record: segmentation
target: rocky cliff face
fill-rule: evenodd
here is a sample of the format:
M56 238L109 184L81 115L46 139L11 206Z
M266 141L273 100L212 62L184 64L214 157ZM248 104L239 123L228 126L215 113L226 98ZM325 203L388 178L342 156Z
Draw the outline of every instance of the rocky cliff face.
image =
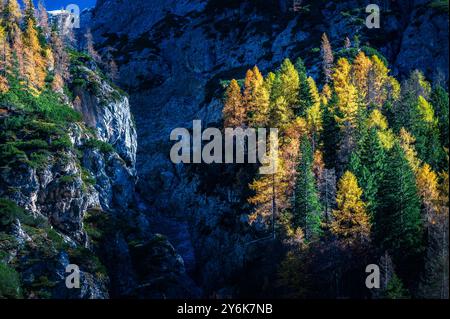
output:
M256 64L262 70L272 69L288 56L292 59L302 56L314 71L313 76L318 77L320 35L326 31L337 52L343 45L344 39L359 34L361 45L368 43L381 51L394 66L393 72L404 76L414 69L423 69L429 78L442 74L448 80L448 18L446 13L430 6L429 1L389 2L381 7L382 29L369 30L364 26L366 1L303 1L303 9L298 12L291 11L292 1L282 0L264 1L168 0L154 1L134 0L125 2L117 0L99 0L86 21L94 33L99 49L110 47L115 49L115 59L120 68L120 85L130 93L131 108L136 117L139 140L137 167L140 177L139 190L154 212L154 216L153 225L162 225L160 220L170 215L175 224L187 225L188 237L175 247L192 265L194 277L206 290L208 294L219 291L225 294L236 294L230 287L244 265L248 242L255 238L246 227L246 218L233 212L233 195L239 187L237 181L223 185L217 180L205 186L204 174L187 167L173 165L169 158L169 133L175 127L190 127L193 119L202 119L204 126L220 123L222 88L219 81L245 77L244 71ZM162 226L159 232L173 233L169 227ZM194 248L194 257L186 246Z
M41 166L31 165L27 162L14 162L19 167L1 166L0 189L0 198L10 200L24 210L23 215L40 222L27 223L26 228L22 227L20 217L6 228L12 229L7 259L12 260L21 255L21 259L15 261L21 267L25 267L22 274L25 285L35 286L39 278L44 277L47 285L40 290L41 296L32 289L27 290L28 297L85 298L105 298L109 296L107 275L106 271L95 273L86 258L80 265L82 289L69 291L65 286L65 267L91 255L96 259L94 251L82 249L90 247L90 238L84 224L88 212L93 209L101 209L105 211L125 210L130 208L134 200L135 174L136 134L128 105L128 99L115 90L105 81L93 76L95 72L85 69L91 75L90 84L96 84L99 90L96 94L79 88L74 91L82 97L75 106L82 114L85 122L69 123L65 128L68 139L64 141L64 146L59 152L53 151L48 154L49 158ZM47 259L41 255L40 249L46 250ZM6 105L14 114L14 105ZM9 121L6 116L2 125ZM39 247L43 244L49 247Z
M131 296L161 298L165 296L172 297L194 296L199 294L186 275L184 262L164 236L153 234L144 215L139 212L138 201L135 195L137 138L127 96L113 86L96 71L95 64L88 67L77 63L72 72L75 79L71 85L73 103L65 104L69 99L68 95L56 106L73 108L81 114L81 121L58 122L28 114L13 103L2 103L0 122L3 132L9 132L2 136L0 175L0 261L12 267L21 277L21 287L17 288L17 296L29 298L101 298ZM80 289L66 289L66 268L70 263L80 267ZM146 261L144 266L139 256L144 256Z

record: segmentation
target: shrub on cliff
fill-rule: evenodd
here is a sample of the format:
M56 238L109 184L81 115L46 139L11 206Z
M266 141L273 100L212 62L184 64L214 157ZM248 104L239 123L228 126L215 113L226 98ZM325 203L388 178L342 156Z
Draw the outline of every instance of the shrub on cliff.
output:
M20 281L18 273L13 269L6 264L0 262L0 299L17 299L22 297Z

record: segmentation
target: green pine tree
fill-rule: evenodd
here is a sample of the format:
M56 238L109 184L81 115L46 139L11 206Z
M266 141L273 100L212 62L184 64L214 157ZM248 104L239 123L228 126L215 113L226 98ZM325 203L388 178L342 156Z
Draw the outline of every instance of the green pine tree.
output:
M438 86L433 89L431 97L431 102L435 109L435 115L438 120L438 124L439 126L441 143L443 147L449 148L449 98L448 93L440 86Z
M335 93L327 105L323 105L323 110L322 114L323 118L323 131L321 135L321 140L323 147L325 166L330 169L335 168L337 160L337 146L339 141L340 131L339 126L336 120L335 111L335 106L337 102L337 97Z
M295 65L295 69L296 69L299 75L299 85L300 83L299 92L298 103L299 105L295 112L297 116L305 116L306 110L311 106L312 102L312 98L310 92L310 88L307 82L307 77L308 79L306 68L302 59L299 57L296 61Z
M407 299L409 298L409 294L407 290L405 289L403 284L399 277L394 273L393 277L392 277L387 286L385 292L385 297L388 299Z
M380 185L383 179L385 159L385 151L380 142L377 130L376 128L372 128L366 132L358 142L357 149L352 155L350 162L350 169L356 176L360 185L363 190L363 198L367 205L367 209L371 217L373 217L379 204L379 200L378 196Z
M416 185L416 180L413 172L405 157L404 151L397 141L394 146L388 153L382 181L380 185L380 203L374 220L375 240L377 245L383 250L389 251L393 257L396 264L399 268L409 268L406 263L409 258L414 257L423 250L423 233L420 208L420 201Z
M432 166L434 170L439 170L444 160L444 155L440 140L440 134L437 119L436 121L433 105L427 101L424 97L419 96L415 105L414 112L414 119L412 127L412 132L416 139L416 148L420 159Z

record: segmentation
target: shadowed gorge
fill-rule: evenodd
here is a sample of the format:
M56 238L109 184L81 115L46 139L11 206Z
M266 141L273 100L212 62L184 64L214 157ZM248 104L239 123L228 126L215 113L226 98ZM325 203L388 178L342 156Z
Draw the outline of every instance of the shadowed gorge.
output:
M66 12L47 12L43 4L0 0L0 177L0 298L86 299L121 298L158 299L234 298L419 299L448 299L448 1L383 1L379 4L381 28L366 27L366 1L295 1L137 0L98 0L94 7L82 11L80 29L64 29ZM170 139L172 130L183 127L191 135L194 121L200 119L203 129L214 128L221 134L228 128L277 128L278 136L277 171L268 175L260 174L261 163L174 163L170 156L175 141ZM81 289L66 289L66 266L74 264L79 267ZM366 283L368 265L377 265L381 275L380 288L370 290Z

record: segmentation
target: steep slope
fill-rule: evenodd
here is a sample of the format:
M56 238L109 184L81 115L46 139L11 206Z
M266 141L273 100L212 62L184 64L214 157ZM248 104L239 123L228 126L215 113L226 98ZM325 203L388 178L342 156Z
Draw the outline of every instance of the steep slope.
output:
M114 123L108 123L108 117L99 112L92 119L96 120L94 125L81 119L88 116L86 104L81 103L79 107L86 106L81 114L75 112L66 95L45 93L37 97L27 96L27 91L15 87L2 98L2 108L5 112L1 119L2 134L2 146L0 188L0 196L5 206L1 218L10 218L9 222L2 223L2 235L6 236L2 242L3 260L13 264L22 277L22 288L24 297L33 298L108 298L108 273L94 252L89 232L86 228L86 217L93 211L103 211L106 215L114 211L129 210L134 200L133 192L136 180L134 161L136 146L136 135L133 122L124 120L131 116L126 98L97 76L90 78L90 83L97 86L103 94L95 94L89 90L77 87L78 91L92 99L103 103L105 108L115 108L118 114L126 114ZM79 290L68 290L65 286L65 267L72 263L80 267L83 288ZM40 102L43 108L48 100L52 102L49 113L39 108ZM120 135L124 129L130 141ZM33 108L33 98L38 106ZM86 73L95 74L86 68ZM103 133L108 129L109 135Z
M196 296L195 287L186 275L183 261L165 237L153 234L147 225L148 221L139 211L135 194L136 174L135 165L137 138L127 96L114 87L101 74L88 56L73 52L71 64L72 80L70 84L70 95L45 92L38 96L32 96L25 88L13 86L8 93L2 95L0 102L1 151L0 156L0 257L3 277L18 278L5 297L46 298L100 298L133 296L154 298ZM66 289L66 266L73 263L80 268L80 289Z
M246 70L256 64L264 71L274 68L286 57L293 59L301 55L313 71L311 75L319 78L319 48L321 34L326 31L336 51L342 47L346 36L352 39L358 33L361 44L369 43L383 53L394 66L393 73L403 77L415 68L421 69L431 78L443 73L448 80L448 19L445 12L431 7L428 1L421 0L388 4L382 9L382 29L369 30L364 26L366 1L304 1L305 10L294 12L290 9L292 2L283 0L263 1L213 1L189 0L181 1L101 0L90 14L89 26L94 34L100 51L112 47L114 57L120 68L120 84L130 95L131 108L136 117L139 140L137 167L140 176L139 191L155 212L188 222L192 244L196 253L196 278L209 295L215 292L236 294L233 284L246 263L246 258L255 259L258 253L248 248L247 243L258 237L247 226L245 215L234 210L234 193L238 194L245 181L229 180L204 167L186 167L173 165L169 158L169 137L171 130L177 127L191 127L193 119L201 119L204 125L217 126L220 122L223 88L220 81L244 77Z

